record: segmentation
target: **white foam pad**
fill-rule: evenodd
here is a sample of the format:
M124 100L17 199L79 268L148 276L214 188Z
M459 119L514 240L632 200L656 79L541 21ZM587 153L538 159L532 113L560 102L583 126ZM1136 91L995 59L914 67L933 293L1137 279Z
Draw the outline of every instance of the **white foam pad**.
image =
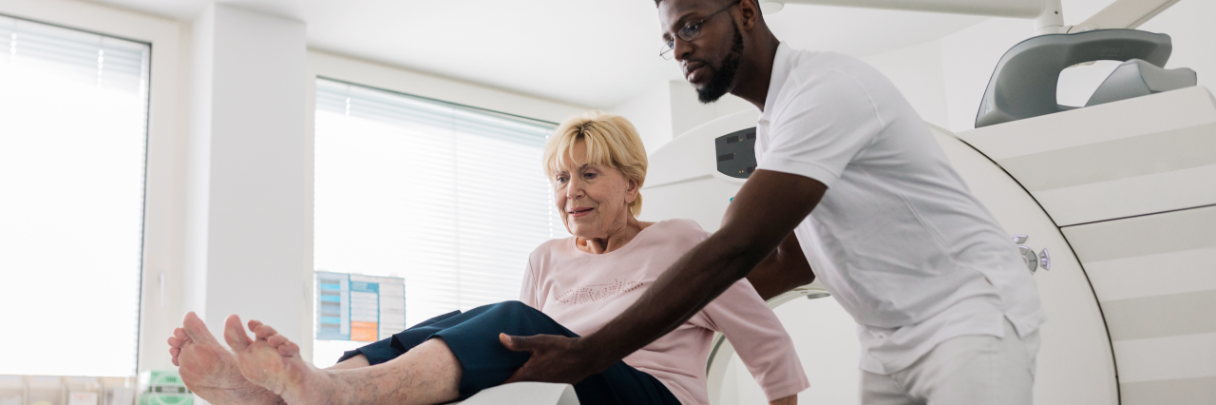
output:
M580 405L572 385L566 384L528 382L521 382L502 385L484 390L464 401L459 405Z

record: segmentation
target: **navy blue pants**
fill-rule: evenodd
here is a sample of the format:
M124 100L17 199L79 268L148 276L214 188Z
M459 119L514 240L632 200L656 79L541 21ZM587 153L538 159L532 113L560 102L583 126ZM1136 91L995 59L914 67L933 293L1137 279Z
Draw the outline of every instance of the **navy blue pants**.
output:
M463 371L459 387L460 399L464 399L484 389L500 385L529 359L531 353L510 351L500 344L498 333L519 336L546 334L573 337L578 336L539 311L518 301L508 301L475 308L466 312L456 311L427 320L391 337L345 353L339 362L363 354L372 366L389 361L433 337L443 339L460 363ZM618 362L604 372L588 377L573 386L582 405L614 404L680 404L664 385L652 376L637 370L623 362Z

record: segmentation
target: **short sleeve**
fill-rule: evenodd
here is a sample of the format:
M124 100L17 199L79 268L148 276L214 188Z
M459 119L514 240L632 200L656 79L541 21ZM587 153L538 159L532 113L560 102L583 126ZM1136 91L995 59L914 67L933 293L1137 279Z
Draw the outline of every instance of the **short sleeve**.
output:
M764 150L756 168L799 175L814 179L829 187L839 179L847 165L866 147L873 141L884 125L877 114L877 108L862 85L854 79L834 70L805 82L790 83L775 100Z
M706 306L703 311L712 329L722 332L732 345L770 401L796 394L811 386L794 349L792 340L776 316L747 280L743 279L735 283L716 299Z
M524 271L519 301L537 310L541 310L542 303L538 295L539 290L537 286L538 280L532 266L530 258Z

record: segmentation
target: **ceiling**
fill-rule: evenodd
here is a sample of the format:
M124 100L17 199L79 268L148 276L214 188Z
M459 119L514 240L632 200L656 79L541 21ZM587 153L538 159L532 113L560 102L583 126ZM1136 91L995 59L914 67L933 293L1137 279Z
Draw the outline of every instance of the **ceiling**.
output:
M240 7L296 19L307 22L309 47L530 95L588 107L610 108L665 80L682 80L677 64L658 58L658 25L654 3L648 0L220 0ZM790 4L766 19L777 37L797 48L840 52L860 57L932 40L980 22L982 17ZM97 2L188 21L198 15L211 0L91 0Z

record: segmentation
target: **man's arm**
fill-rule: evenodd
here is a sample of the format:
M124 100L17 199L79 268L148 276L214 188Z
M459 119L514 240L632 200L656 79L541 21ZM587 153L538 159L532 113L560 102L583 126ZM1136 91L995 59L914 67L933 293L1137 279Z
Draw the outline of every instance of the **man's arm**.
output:
M595 333L579 338L570 338L542 335L528 337L499 336L505 345L512 350L531 352L531 358L508 381L538 381L575 383L606 368L679 326L769 256L813 209L827 189L825 185L811 178L780 172L758 170L753 173L737 195L725 214L722 228L684 255L670 268L628 309Z
M754 268L746 277L764 301L798 287L811 283L815 280L815 276L806 258L795 234L791 232L779 246L763 261Z

